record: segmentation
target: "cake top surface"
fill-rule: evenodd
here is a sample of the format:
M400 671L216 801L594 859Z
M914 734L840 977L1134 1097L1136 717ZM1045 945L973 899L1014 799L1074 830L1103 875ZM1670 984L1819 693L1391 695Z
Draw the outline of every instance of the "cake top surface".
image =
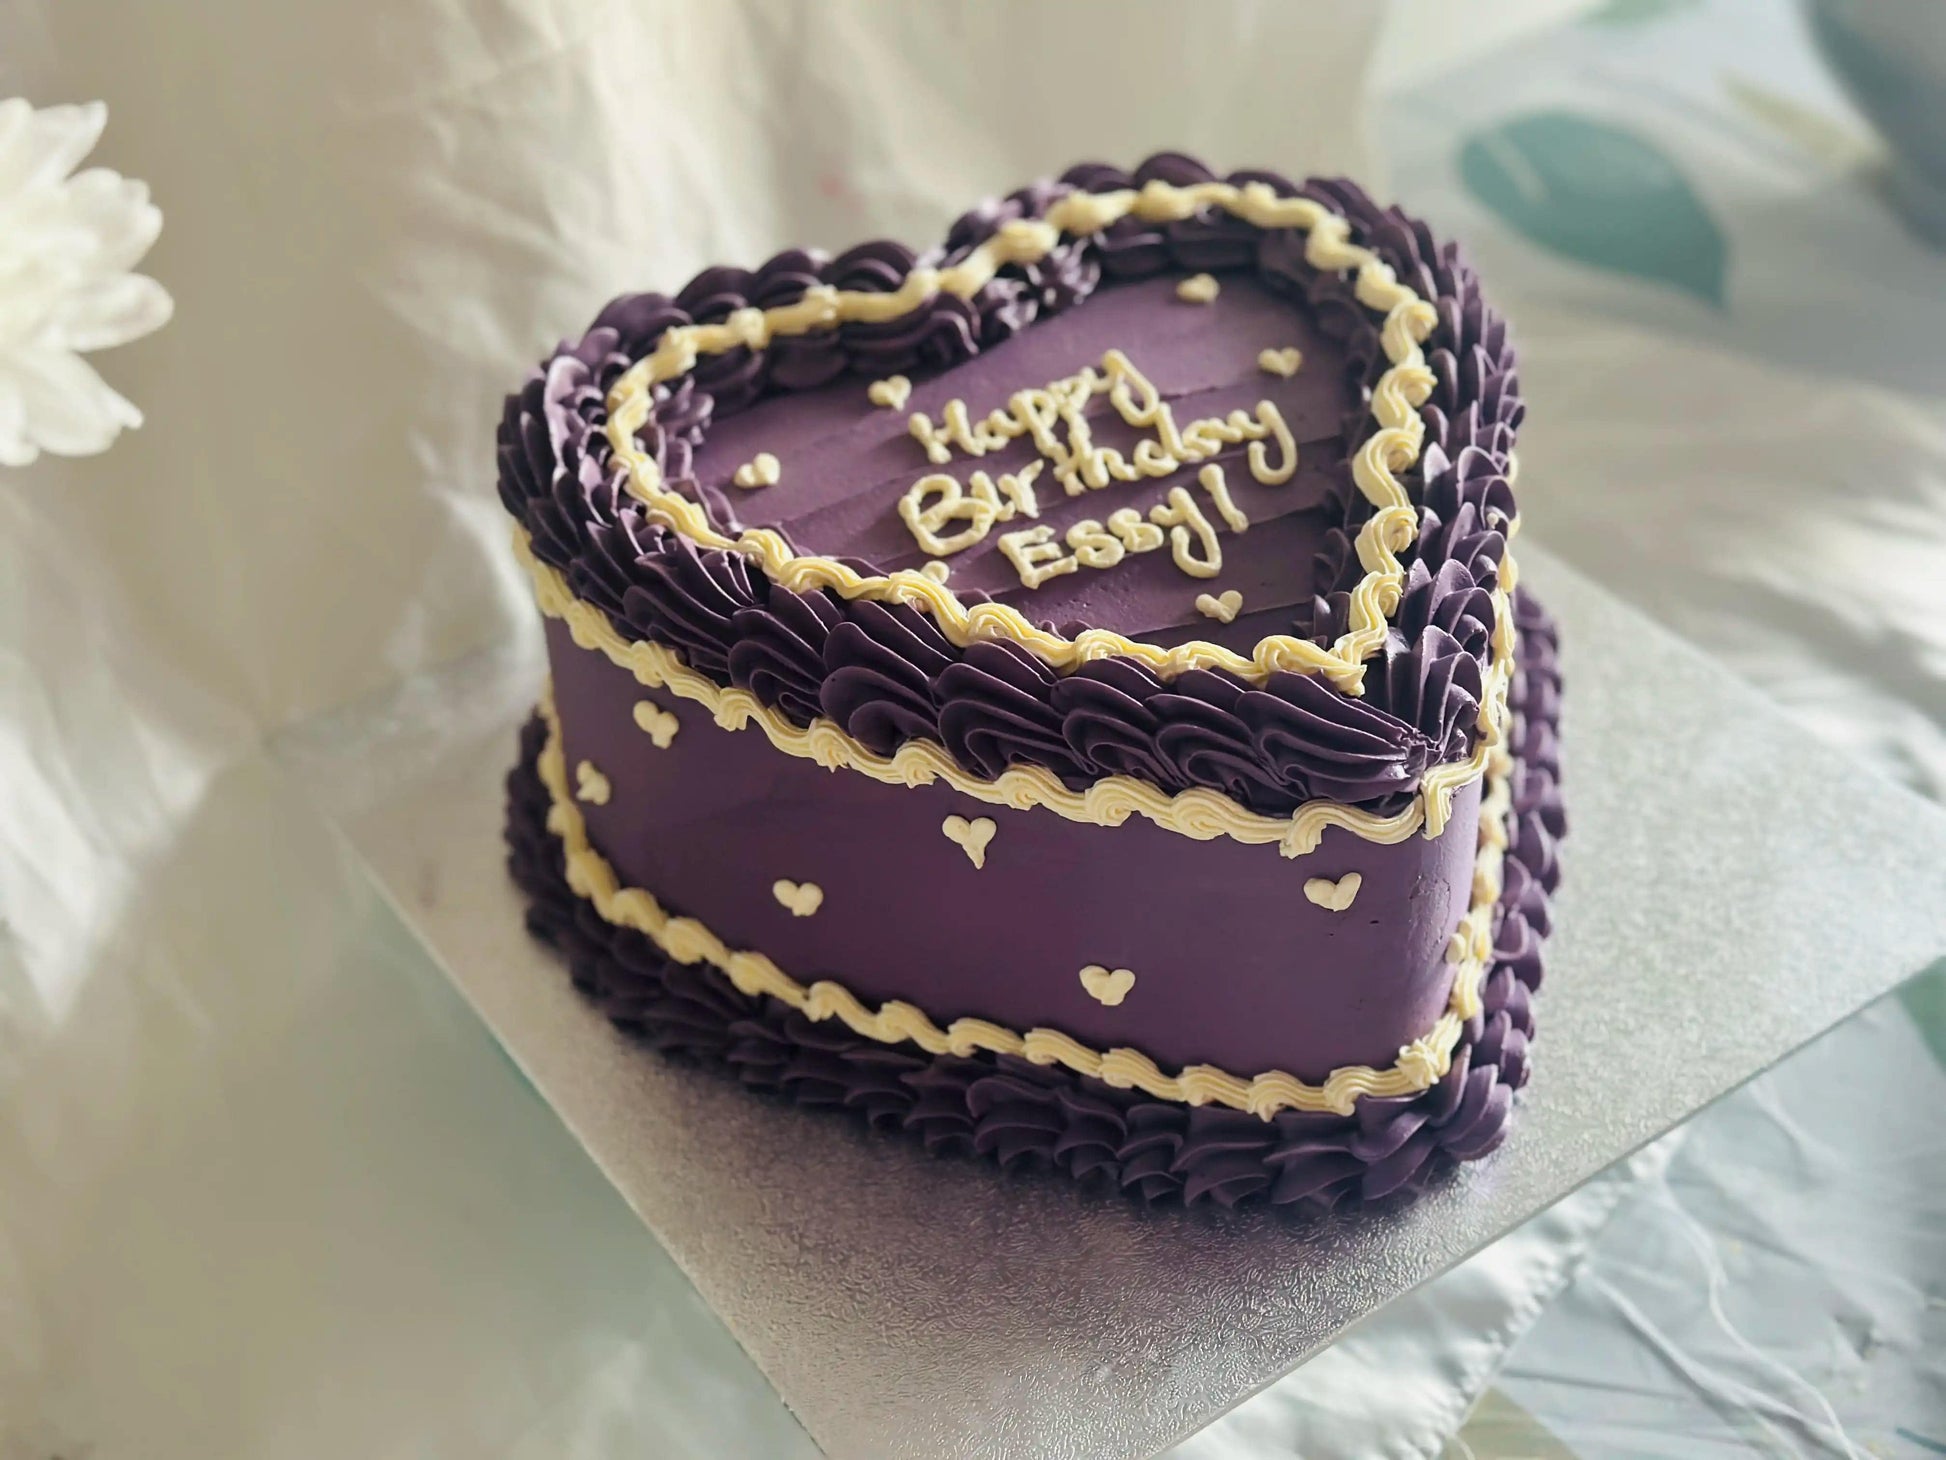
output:
M726 503L740 525L776 526L799 550L861 560L882 574L944 561L955 593L977 592L1015 607L1030 621L1070 635L1092 625L1163 645L1203 637L1246 653L1265 634L1286 630L1314 595L1317 552L1342 512L1350 477L1345 437L1363 411L1362 388L1344 344L1325 330L1303 300L1273 292L1253 268L1215 274L1172 274L1102 287L1087 301L942 372L867 383L850 374L811 390L773 395L710 426L691 465L703 499ZM1126 522L1120 538L1103 523L1128 508L1145 524L1182 487L1209 531L1190 545L1190 572L1176 561L1163 532ZM1192 439L1171 456L1168 449L1197 423L1221 422L1226 434L1266 432L1261 472L1252 472L1247 440ZM1228 623L1196 607L1201 596L1239 593L1242 607ZM1220 466L1232 513L1227 519L1198 477L1206 464ZM1047 387L1095 387L1071 422ZM973 424L1000 413L1006 423L982 438L967 429L956 442L947 423L962 413ZM1024 568L1006 552L1039 525L1052 530ZM779 464L776 481L758 486L750 466L766 453ZM1024 391L1029 421L1048 420L1044 442L1023 431L1016 403ZM997 512L983 511L976 472L996 485ZM1031 504L1010 500L1008 479L1025 481ZM1172 438L1151 404L1157 397L1169 410ZM1156 474L1123 481L1110 473L1119 467ZM1129 383L1117 410L1113 381Z

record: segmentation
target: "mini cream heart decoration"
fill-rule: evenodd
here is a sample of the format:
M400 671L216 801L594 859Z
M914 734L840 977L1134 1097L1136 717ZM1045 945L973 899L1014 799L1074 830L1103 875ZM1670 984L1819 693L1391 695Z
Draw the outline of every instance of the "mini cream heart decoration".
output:
M797 917L809 917L817 912L822 903L824 895L821 887L811 882L800 883L787 879L780 879L773 883L772 893L779 903Z
M1242 595L1238 590L1232 589L1215 596L1206 593L1198 595L1194 602L1196 609L1205 616L1226 624L1234 621L1242 607Z
M734 484L741 488L752 490L775 485L781 478L781 466L777 456L767 452L760 452L749 462L737 468L732 477Z
M1351 871L1335 881L1322 877L1307 879L1303 889L1307 900L1332 912L1343 912L1351 906L1362 884L1362 875Z
M1182 280L1177 286L1176 295L1181 301L1198 304L1207 304L1213 302L1220 292L1220 284L1214 277L1206 273L1198 273Z
M987 848L996 833L996 824L991 818L981 817L970 820L957 815L946 817L942 825L942 831L946 838L962 848L976 870L983 867Z
M1294 376L1302 365L1302 352L1294 346L1281 349L1266 348L1258 354L1257 363L1264 372L1286 378Z
M610 799L612 787L607 777L589 761L584 759L576 765L576 799L595 805L606 805Z
M664 710L652 702L644 700L634 706L633 715L636 725L648 734L657 749L668 749L681 727L675 713Z
M894 375L887 378L872 382L868 389L868 398L874 405L895 410L902 409L910 398L912 387L910 380L902 375Z
M1134 986L1136 976L1131 970L1124 968L1109 969L1099 965L1089 965L1080 970L1080 980L1085 990L1104 1006L1113 1007L1120 1005Z

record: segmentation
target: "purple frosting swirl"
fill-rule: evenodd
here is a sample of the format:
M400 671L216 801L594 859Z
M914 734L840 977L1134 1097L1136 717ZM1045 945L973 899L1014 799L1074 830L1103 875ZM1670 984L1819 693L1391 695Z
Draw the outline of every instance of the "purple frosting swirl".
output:
M1427 443L1405 486L1422 516L1399 611L1361 699L1308 676L1281 674L1255 689L1219 672L1197 671L1165 685L1134 661L1100 660L1061 676L1010 645L954 646L916 610L781 588L736 553L705 549L654 523L624 490L604 434L607 389L671 327L796 302L811 285L894 293L914 266L952 264L1011 219L1039 216L1064 193L1205 181L1215 174L1182 154L1158 154L1131 172L1089 163L971 210L924 256L893 242L865 243L835 258L791 249L754 270L710 268L675 296L627 295L606 307L582 339L563 344L507 403L498 436L500 498L531 535L535 552L628 633L670 646L711 679L744 687L800 725L822 714L883 755L914 737L938 742L971 773L991 777L1013 764L1041 764L1075 789L1106 775L1134 775L1167 791L1212 788L1270 816L1323 796L1385 814L1403 804L1428 766L1470 754L1492 631L1492 598L1514 506L1508 464L1523 409L1505 323L1484 304L1473 271L1421 224L1343 181L1292 182L1269 172L1236 172L1227 178L1321 201L1437 310L1439 324L1424 347L1436 384L1422 411ZM1103 284L1167 272L1254 267L1267 285L1301 302L1346 351L1362 402L1384 364L1374 323L1343 279L1310 268L1296 232L1264 232L1218 209L1162 225L1126 217L1091 238L1064 241L1035 265L1008 265L971 301L942 295L904 316L705 357L689 377L657 387L640 439L669 482L698 499L726 532L741 529L731 503L694 480L690 462L710 423L774 392L812 389L848 372L865 377L940 372L1089 297ZM1316 597L1289 630L1327 644L1344 630L1350 591L1363 573L1351 543L1371 508L1345 480L1334 501L1342 516L1312 564ZM1373 429L1364 415L1345 426L1350 441Z

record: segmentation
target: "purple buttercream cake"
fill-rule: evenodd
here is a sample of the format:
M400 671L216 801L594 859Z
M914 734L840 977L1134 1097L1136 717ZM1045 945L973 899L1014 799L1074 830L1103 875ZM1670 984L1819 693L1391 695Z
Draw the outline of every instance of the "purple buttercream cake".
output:
M1514 444L1522 410L1507 331L1455 249L1347 183L1210 170L1170 153L1128 172L1091 163L972 210L925 254L887 241L703 272L678 294L618 298L509 398L499 435L500 489L546 622L551 678L509 781L508 843L534 934L563 952L578 986L649 1045L727 1066L746 1084L1014 1164L1041 1164L1155 1200L1327 1205L1402 1191L1498 1146L1523 1082L1559 840L1557 634L1515 581Z

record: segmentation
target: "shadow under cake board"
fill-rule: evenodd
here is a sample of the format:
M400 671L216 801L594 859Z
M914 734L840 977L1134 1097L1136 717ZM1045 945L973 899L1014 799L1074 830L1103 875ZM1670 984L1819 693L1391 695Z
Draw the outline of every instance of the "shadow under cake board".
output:
M1122 1460L1163 1449L1275 1380L1361 1317L1459 1261L1946 952L1946 815L1909 792L1839 760L1746 685L1527 542L1522 577L1562 620L1566 682L1562 764L1570 825L1529 1085L1504 1148L1410 1202L1320 1218L1142 1207L1050 1176L1006 1176L987 1161L930 1158L917 1143L747 1092L726 1076L659 1057L624 1038L572 989L560 960L524 935L521 903L502 866L502 783L542 671L528 652L485 655L285 737L281 749L366 859L376 879L515 1060L726 1324L819 1445L839 1458Z

